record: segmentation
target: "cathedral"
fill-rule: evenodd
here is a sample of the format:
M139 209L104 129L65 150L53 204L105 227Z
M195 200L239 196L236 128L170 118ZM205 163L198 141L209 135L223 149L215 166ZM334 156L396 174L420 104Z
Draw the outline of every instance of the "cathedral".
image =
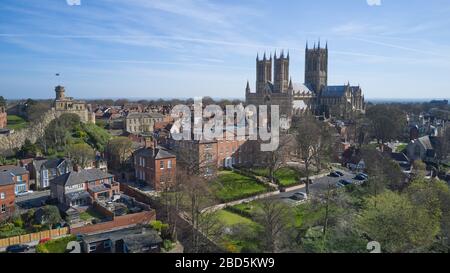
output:
M364 97L360 86L352 86L348 84L332 86L328 85L328 44L323 49L319 42L317 47L309 48L306 44L305 55L305 73L304 84L293 83L289 73L289 64L290 60L289 51L286 56L283 51L278 57L276 51L273 57L264 55L261 60L257 55L256 62L256 92L253 93L248 82L246 88L246 104L261 105L279 105L280 109L280 115L288 118L308 112L318 115L332 116L342 118L349 118L353 112L357 112L364 113L365 109ZM274 72L274 77L272 80L272 67Z

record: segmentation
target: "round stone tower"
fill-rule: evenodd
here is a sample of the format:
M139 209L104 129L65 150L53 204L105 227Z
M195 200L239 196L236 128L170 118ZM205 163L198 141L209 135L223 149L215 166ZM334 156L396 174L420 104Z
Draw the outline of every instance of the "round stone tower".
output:
M64 100L65 98L65 88L62 86L59 85L55 87L56 96L56 100Z

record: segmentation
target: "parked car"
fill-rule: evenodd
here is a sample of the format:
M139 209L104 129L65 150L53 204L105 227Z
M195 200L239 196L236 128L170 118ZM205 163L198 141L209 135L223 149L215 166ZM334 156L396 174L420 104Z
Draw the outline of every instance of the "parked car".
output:
M367 179L366 177L360 174L356 175L353 179L360 181L363 181Z
M302 192L298 192L294 194L293 194L290 198L297 201L307 200L308 198L307 194Z
M34 193L32 192L34 191L30 190L29 191L17 193L16 195L17 197L24 196Z
M340 176L344 176L344 173L340 171L336 171L334 172Z
M342 180L338 180L340 181L336 183L336 185L338 188L347 186L353 184L352 181L350 181L346 179L340 179Z
M30 249L31 248L27 245L21 244L15 244L17 245L12 245L7 247L6 250L7 253L22 253Z
M368 179L368 175L364 173L358 173L359 176L365 177L365 179Z
M336 172L331 172L329 175L329 177L340 177L340 175Z

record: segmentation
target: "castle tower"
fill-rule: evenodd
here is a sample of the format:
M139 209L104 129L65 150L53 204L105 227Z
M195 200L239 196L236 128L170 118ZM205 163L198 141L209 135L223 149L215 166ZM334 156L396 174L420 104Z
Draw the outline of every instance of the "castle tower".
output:
M264 88L267 83L272 81L272 56L270 56L270 59L267 58L265 52L262 60L259 60L259 56L257 56L256 63L256 93L262 93Z
M306 43L305 56L305 84L310 88L320 97L323 88L327 86L328 72L328 46L321 48L319 41L318 48L314 45L313 49L309 49Z
M285 58L284 53L282 50L281 57L277 58L275 53L274 66L274 92L277 93L286 93L289 87L289 58L290 60L289 54L289 52Z
M59 85L55 87L56 96L56 100L64 100L65 98L65 88L62 86Z

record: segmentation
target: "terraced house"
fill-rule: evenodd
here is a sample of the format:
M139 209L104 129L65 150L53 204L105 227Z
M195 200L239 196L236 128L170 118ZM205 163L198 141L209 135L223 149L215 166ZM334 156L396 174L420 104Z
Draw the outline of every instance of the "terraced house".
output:
M29 172L24 168L17 166L8 165L6 166L0 166L0 173L1 173L7 177L11 178L14 182L14 191L15 195L19 195L23 193L26 193L29 189Z
M0 222L10 217L14 213L15 205L15 182L13 178L9 173L5 172L0 172Z

